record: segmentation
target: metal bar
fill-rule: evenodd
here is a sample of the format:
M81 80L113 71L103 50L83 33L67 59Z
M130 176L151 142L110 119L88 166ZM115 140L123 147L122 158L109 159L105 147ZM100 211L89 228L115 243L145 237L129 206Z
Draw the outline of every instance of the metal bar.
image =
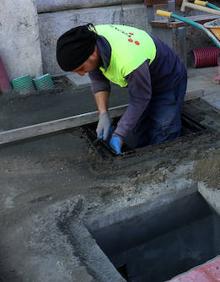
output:
M214 9L201 6L193 4L194 3L189 3L189 2L185 0L185 2L184 0L181 7L181 11L184 12L186 7L189 8L201 11L208 13L214 14L216 15L220 15L220 11Z
M98 111L91 112L82 114L61 119L51 121L37 124L33 125L5 131L0 133L0 145L6 144L35 137L38 136L42 136L53 133L68 129L77 127L94 122L98 121ZM109 107L109 111L111 118L121 116L127 107L128 104L110 108Z

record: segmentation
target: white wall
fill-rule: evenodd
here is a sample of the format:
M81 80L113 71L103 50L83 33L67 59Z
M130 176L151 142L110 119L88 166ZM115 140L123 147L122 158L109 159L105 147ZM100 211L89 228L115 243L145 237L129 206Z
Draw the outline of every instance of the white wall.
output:
M40 44L39 38L38 21L38 17L36 9L33 0L0 0L0 55L4 62L9 75L10 79L26 74L34 76L38 75L42 73L42 62Z
M151 29L148 25L147 16L147 8L142 4L135 4L133 5L117 5L113 6L92 8L84 9L77 9L57 12L51 13L43 13L39 14L39 24L41 44L42 49L43 67L44 71L49 73L56 74L61 73L61 70L58 65L55 58L56 42L59 36L67 30L76 26L88 23L100 24L103 23L112 23L125 24L141 28L147 30Z
M95 24L100 23L117 23L130 25L149 30L147 18L147 9L144 5L142 0L82 0L80 1L72 0L0 0L0 55L5 63L10 79L27 74L35 76L48 72L52 74L57 74L62 72L56 62L55 50L58 37L67 30L78 25L90 22Z

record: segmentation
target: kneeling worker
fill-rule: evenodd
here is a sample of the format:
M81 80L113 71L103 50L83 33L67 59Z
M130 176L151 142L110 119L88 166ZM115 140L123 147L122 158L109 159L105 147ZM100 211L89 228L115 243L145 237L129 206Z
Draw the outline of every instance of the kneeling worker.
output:
M73 28L62 35L57 42L57 62L64 71L69 71L84 75L88 73L92 83L92 90L94 94L99 114L99 122L96 130L98 138L106 140L110 137L110 145L117 154L121 154L121 149L124 142L131 148L142 147L151 144L157 144L177 138L181 133L181 111L186 91L187 79L186 69L177 56L169 47L157 38L137 28L121 25L95 25L90 24ZM111 120L108 113L108 102L110 90L110 81L122 87L127 87L129 95L129 102L126 110L120 119L114 132L109 137L111 126Z

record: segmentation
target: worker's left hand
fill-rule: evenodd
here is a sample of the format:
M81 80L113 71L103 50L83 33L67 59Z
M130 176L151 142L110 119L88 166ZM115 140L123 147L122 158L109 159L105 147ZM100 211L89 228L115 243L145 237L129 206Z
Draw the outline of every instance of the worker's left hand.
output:
M98 124L96 130L98 140L99 139L106 141L110 135L111 133L111 120L108 112L104 112L99 114L99 119Z
M118 155L122 154L122 150L121 150L123 142L122 138L118 135L117 134L113 134L111 138L109 143L110 147L114 150L117 155Z

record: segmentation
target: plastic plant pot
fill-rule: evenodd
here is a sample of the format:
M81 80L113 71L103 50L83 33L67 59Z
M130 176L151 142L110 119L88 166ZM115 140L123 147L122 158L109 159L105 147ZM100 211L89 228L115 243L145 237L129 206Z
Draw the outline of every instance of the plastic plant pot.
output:
M23 75L25 76L16 77L18 78L13 79L11 83L12 83L13 89L18 92L24 94L26 94L30 92L35 90L35 88L32 79L30 75Z
M54 83L50 74L44 74L44 75L37 77L34 79L33 79L35 86L37 90L49 90L54 88Z

